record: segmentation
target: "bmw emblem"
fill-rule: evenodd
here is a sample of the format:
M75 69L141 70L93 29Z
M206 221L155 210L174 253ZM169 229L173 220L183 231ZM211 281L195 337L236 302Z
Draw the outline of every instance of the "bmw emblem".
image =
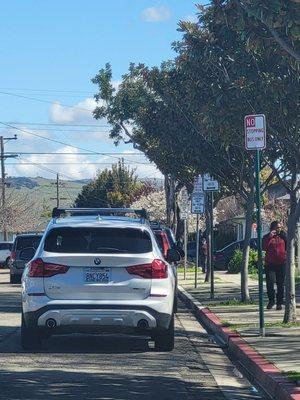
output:
M95 266L96 265L100 265L101 263L101 259L99 258L95 258L94 261Z

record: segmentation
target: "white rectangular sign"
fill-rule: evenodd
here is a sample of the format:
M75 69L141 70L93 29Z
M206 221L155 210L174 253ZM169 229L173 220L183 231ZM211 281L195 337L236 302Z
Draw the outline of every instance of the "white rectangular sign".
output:
M188 212L180 212L181 219L183 220L187 220L188 218Z
M203 187L204 191L218 191L219 189L219 183L218 181L213 179L209 174L205 174L204 176L203 183Z
M191 210L192 214L203 214L205 211L205 195L200 193L198 194L193 194L191 204Z
M203 180L201 175L197 175L199 176L194 179L194 186L193 193L203 193Z
M244 122L245 132L245 148L248 150L261 150L266 148L266 126L265 115L261 114L256 115L249 115L245 116Z

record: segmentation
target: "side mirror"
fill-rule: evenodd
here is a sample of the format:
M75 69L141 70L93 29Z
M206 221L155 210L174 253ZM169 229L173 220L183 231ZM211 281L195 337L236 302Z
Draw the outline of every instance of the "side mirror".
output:
M22 250L19 255L19 259L26 262L30 261L34 256L36 251L34 248L29 247Z
M181 257L178 251L174 249L169 249L167 252L166 260L171 263L173 262L177 262L181 260Z

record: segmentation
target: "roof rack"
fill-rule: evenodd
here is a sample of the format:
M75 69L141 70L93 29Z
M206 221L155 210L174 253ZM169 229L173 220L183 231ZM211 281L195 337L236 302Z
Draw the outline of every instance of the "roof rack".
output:
M162 227L162 225L160 221L150 221L150 226L153 228L161 229Z
M54 207L52 213L52 218L58 218L65 214L76 215L107 215L126 214L130 213L136 215L142 219L148 219L147 213L145 209L120 208L60 208Z

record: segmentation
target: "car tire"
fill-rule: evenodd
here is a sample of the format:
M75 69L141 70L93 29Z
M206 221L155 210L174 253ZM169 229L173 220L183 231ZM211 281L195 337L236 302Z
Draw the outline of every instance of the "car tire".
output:
M20 277L18 275L14 274L10 274L10 283L12 284L16 284L20 283Z
M34 328L27 328L25 320L23 315L22 313L21 330L21 345L23 350L30 351L38 351L41 347L42 342L40 333L38 329Z
M9 262L10 258L8 257L6 260L4 266L3 264L3 268L7 268L5 269L9 268Z
M176 293L174 299L174 303L173 307L174 313L177 313L178 309L178 298Z
M160 352L168 352L173 350L174 348L174 315L173 313L170 323L169 328L158 332L155 338L155 350L159 351Z

